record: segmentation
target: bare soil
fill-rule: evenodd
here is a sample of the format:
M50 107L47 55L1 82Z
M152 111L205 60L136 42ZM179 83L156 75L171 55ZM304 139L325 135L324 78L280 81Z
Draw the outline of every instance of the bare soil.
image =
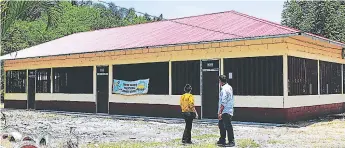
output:
M219 135L219 131L216 123L203 124L197 123L193 123L192 136L192 140L195 144L186 146L180 143L185 124L178 122L167 123L147 121L138 121L117 119L94 115L87 116L67 115L57 113L53 113L19 110L3 110L2 112L6 114L7 128L17 129L23 135L31 135L39 133L36 128L40 126L39 122L48 123L51 125L51 130L47 131L51 137L46 141L50 147L61 147L68 139L73 137L69 132L70 127L76 127L76 134L78 138L79 147L136 147L218 147L214 144L218 139ZM234 124L234 130L236 142L236 147L330 147L334 148L345 147L345 121L344 115L336 118L331 117L280 126L274 126L246 124ZM1 145L7 147L12 144L6 139L2 139ZM1 128L3 134L6 130L2 123Z

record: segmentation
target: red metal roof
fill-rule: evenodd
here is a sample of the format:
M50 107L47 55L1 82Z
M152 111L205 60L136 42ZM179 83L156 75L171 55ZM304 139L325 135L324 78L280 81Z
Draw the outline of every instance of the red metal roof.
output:
M234 11L225 12L201 15L157 22L136 25L121 27L85 32L78 33L67 36L48 42L19 51L15 54L17 58L21 58L47 56L91 52L141 47L195 42L231 39L285 34L297 33L299 30L294 29L261 19L250 16ZM13 59L15 56L6 55L1 59Z

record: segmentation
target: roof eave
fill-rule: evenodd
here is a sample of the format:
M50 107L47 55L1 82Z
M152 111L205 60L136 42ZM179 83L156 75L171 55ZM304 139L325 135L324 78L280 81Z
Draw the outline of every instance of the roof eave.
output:
M329 43L330 44L336 45L341 47L345 48L345 43L343 43L336 41L330 39L315 35L308 33L301 33L301 36L303 36L311 38L314 40L317 40Z

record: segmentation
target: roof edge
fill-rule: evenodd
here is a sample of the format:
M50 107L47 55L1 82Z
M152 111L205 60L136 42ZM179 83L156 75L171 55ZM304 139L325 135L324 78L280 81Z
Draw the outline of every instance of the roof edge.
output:
M290 31L301 32L299 31L301 30L297 29L291 27L285 26L281 24L271 21L261 18L250 15L236 11L230 11L233 13L237 15L241 15L240 16L248 18L253 20L258 21L262 23L264 23L268 25L274 26L285 30Z
M89 52L84 52L65 54L56 55L40 56L32 57L18 58L4 59L5 56L10 54L14 53L14 52L4 55L0 57L0 60L15 60L24 59L35 58L39 58L55 56L61 56L78 54L97 53L102 52L106 52L120 50L128 50L142 48L146 48L165 47L182 45L198 44L207 43L228 42L236 41L251 40L262 39L273 38L288 37L292 36L296 36L301 35L301 32L296 32L298 33L292 33L275 35L257 36L253 37L239 38L227 39L219 40L203 41L195 42L191 42L172 44L157 45L151 46L145 46L129 48L116 49L99 51Z
M304 32L300 34L303 36L308 37L313 39L314 40L319 40L330 43L331 44L337 45L345 48L345 43L340 42L333 40L323 37L309 33L304 33Z

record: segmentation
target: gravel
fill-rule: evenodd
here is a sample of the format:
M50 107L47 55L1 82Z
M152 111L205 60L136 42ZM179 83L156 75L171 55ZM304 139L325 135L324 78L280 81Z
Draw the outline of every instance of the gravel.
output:
M2 110L5 114L8 127L17 129L20 133L28 135L41 134L46 131L50 134L50 138L47 143L51 147L60 147L67 142L68 139L76 140L69 132L71 127L76 127L75 131L78 138L79 147L184 147L180 144L180 140L184 127L184 123L178 122L163 122L139 120L128 120L112 118L110 116L88 115L81 116L77 115L66 115L59 113L51 113L34 111L18 110ZM260 124L234 124L234 130L237 147L345 147L345 122L344 118L336 119L330 117L321 119L282 126L276 126ZM194 143L193 147L214 147L219 133L216 123L209 122L208 124L194 123L192 131L192 139ZM38 131L38 126L47 127L48 123L51 125L51 129ZM1 127L2 133L7 130L2 123ZM1 143L3 146L4 139ZM43 122L43 125L38 123Z

